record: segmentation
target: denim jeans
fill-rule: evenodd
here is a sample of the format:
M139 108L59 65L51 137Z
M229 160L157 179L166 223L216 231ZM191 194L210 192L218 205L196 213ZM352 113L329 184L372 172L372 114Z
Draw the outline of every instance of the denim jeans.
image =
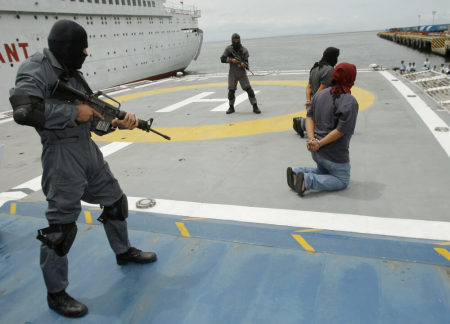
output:
M293 167L292 169L296 174L299 172L303 172L306 189L312 189L320 191L326 191L343 189L348 186L350 179L350 163L335 163L320 156L317 152L313 152L312 155L313 160L317 163L317 168L305 167Z

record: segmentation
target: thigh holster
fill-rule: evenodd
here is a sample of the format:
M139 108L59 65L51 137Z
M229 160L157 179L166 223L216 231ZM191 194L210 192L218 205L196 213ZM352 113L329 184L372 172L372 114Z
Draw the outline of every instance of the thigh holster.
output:
M38 230L38 234L36 238L49 248L55 250L56 254L61 257L66 255L69 251L75 239L77 232L77 227L75 222L67 224L51 224L49 227ZM54 235L48 235L50 234L56 234Z
M99 216L97 220L102 223L106 223L108 219L124 221L128 216L128 205L127 198L125 194L123 194L122 197L111 206L105 206L104 205L102 214Z

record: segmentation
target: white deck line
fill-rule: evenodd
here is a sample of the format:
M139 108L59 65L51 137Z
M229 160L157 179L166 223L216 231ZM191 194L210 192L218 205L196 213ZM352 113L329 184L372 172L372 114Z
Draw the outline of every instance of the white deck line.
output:
M109 96L125 92L132 90L128 88L129 89L124 89L116 91L114 91L106 94ZM102 95L101 97L103 97Z
M390 73L386 71L381 71L380 74L388 80L400 93L416 112L426 125L430 131L447 154L450 158L450 132L441 132L435 131L435 127L448 127L445 121L442 120L419 96L411 97L407 96L415 92L398 79ZM393 79L397 80L394 83Z
M7 119L0 120L0 124L9 122L13 120L13 118L5 118Z
M13 120L13 118L8 116L11 116L12 110L8 110L6 111L0 112L0 124L8 122Z
M360 215L279 209L204 203L156 199L156 204L153 208L143 209L136 208L136 202L143 198L133 197L128 197L129 209L135 211L157 213L187 217L196 217L220 220L225 220L242 222L308 228L314 228L357 233L421 239L439 240L450 241L450 222L432 221L378 217Z

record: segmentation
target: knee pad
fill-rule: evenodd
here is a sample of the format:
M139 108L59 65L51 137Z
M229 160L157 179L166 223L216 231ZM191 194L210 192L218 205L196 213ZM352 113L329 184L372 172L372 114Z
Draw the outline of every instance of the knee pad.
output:
M252 88L250 87L251 88L243 89L249 94L247 95L251 98L255 98L255 94Z
M111 206L105 206L103 207L103 211L99 218L97 220L102 223L105 223L108 219L124 221L128 216L128 207L127 196L123 193L122 197Z
M77 227L75 222L67 224L53 224L46 228L38 230L38 234L36 238L42 242L45 245L54 250L58 256L62 257L66 255L69 251L75 239L77 232ZM48 234L55 234L51 239Z
M228 99L231 100L235 99L235 91L237 90L229 90L228 95Z

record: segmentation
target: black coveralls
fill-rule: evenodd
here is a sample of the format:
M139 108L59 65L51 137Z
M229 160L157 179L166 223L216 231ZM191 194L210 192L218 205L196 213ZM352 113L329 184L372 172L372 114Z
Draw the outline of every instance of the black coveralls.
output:
M250 103L253 105L257 103L255 95L253 91L245 68L231 62L233 58L243 59L241 60L247 64L248 64L249 53L247 49L242 46L239 51L234 50L232 45L228 45L225 49L222 55L221 59L223 63L229 63L230 66L228 78L229 100L229 104L234 107L235 99L235 92L237 88L237 82L239 81L241 88L248 93ZM239 57L234 57L237 55Z
M77 124L75 120L78 112L75 103L66 102L50 97L52 87L64 70L55 57L48 49L44 49L43 53L36 53L23 63L18 70L15 87L10 91L10 95L21 94L38 97L45 101L45 129L36 129L40 136L43 147L41 160L43 169L42 182L42 188L48 202L48 208L45 213L49 224L68 224L76 221L81 210L81 200L90 203L111 206L122 197L123 193L97 145L92 141L90 132L94 129L98 118L91 122ZM68 264L67 255L60 257L50 248L42 243L41 248L40 263L46 285L49 293L59 292L68 286ZM103 225L111 247L117 255L126 252L130 247L126 221L114 220L110 219ZM77 79L70 77L67 83L72 87L82 91L86 91ZM47 235L52 240L57 240L63 233L58 232Z

